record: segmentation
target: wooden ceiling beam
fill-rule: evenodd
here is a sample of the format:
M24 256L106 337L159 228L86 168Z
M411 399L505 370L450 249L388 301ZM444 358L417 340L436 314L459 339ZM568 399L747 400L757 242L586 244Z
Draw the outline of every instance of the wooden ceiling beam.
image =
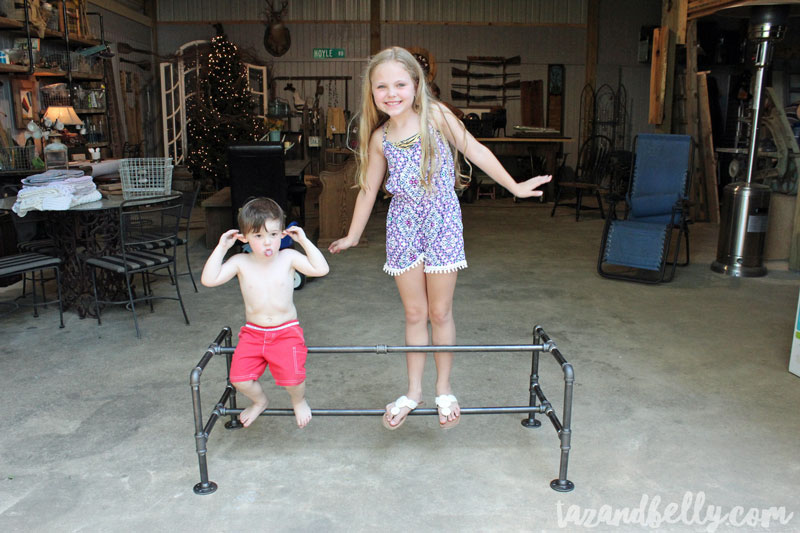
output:
M776 0L688 0L688 7L687 16L689 20L695 19L711 15L723 9L735 7L755 6L759 5L774 4Z

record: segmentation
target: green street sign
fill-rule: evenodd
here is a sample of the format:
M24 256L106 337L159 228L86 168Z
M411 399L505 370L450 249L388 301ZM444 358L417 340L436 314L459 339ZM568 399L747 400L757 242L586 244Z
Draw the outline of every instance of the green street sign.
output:
M341 48L313 48L313 59L324 59L345 58L345 49Z

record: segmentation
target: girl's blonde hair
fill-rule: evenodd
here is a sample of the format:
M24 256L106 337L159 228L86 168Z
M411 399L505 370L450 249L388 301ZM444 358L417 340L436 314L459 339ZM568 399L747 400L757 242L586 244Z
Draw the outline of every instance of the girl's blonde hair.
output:
M442 138L446 139L435 122L430 121L432 103L436 101L430 90L421 66L414 56L404 48L394 46L386 49L372 56L365 69L362 81L362 109L359 117L357 158L358 162L357 185L363 190L367 188L366 172L369 153L369 143L372 133L386 122L390 118L376 107L372 94L371 77L376 67L390 61L396 61L408 72L416 88L413 109L420 117L421 171L421 182L426 190L431 190L432 177L440 171L442 159L437 139L431 135L428 125L433 124L434 128ZM469 177L461 174L456 150L450 146L453 156L458 187L464 187L469 181Z

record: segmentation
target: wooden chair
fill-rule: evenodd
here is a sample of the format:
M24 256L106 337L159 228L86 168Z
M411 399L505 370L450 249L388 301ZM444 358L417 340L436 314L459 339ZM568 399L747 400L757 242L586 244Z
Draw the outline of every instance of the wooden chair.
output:
M601 194L605 193L602 183L607 171L611 146L611 140L607 137L600 135L595 135L588 138L581 147L578 157L574 178L565 179L564 166L558 174L555 185L555 198L550 217L554 216L556 208L560 205L574 207L576 222L580 217L581 209L600 209L601 218L605 218ZM562 193L566 188L575 190L576 199L575 203L565 204L560 202ZM583 198L586 194L595 196L598 206L592 207L583 205Z

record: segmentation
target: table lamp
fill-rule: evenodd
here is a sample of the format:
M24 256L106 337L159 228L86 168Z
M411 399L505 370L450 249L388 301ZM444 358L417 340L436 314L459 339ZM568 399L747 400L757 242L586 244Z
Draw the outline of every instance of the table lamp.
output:
M58 168L68 168L68 151L67 146L60 142L60 135L56 132L64 129L65 126L83 124L72 106L51 106L46 109L43 119L48 120L53 124L52 128L56 131L50 134L50 138L55 139L44 147L44 158L47 169Z

